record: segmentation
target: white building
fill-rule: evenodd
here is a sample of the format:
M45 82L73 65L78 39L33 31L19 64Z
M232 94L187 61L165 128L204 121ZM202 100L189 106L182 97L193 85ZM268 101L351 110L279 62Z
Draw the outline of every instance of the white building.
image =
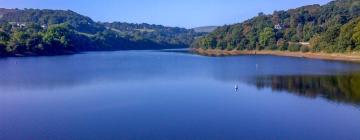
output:
M283 29L282 25L278 24L276 24L274 28L278 30L282 30Z

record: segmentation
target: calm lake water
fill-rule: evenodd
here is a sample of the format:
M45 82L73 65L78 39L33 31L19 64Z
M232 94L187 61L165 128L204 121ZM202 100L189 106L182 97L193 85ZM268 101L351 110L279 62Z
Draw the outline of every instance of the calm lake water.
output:
M126 140L224 140L247 139L285 139L289 140L336 139L356 140L360 139L360 72L360 64L271 56L203 57L182 52L162 51L126 51L122 52L98 52L66 56L0 59L0 140L19 140L96 139L103 140L107 139ZM239 88L235 92L235 84Z

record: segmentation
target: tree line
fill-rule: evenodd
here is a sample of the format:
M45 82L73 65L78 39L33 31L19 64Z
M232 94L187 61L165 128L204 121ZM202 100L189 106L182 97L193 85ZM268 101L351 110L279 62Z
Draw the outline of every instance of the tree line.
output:
M360 51L360 1L356 0L336 0L324 5L311 5L285 11L276 11L272 14L268 15L261 13L257 16L242 23L231 25L226 25L217 29L206 36L199 39L193 43L192 47L196 48L230 50L272 50L314 52L326 52L330 53L337 52L345 52Z
M110 23L104 23L104 25L110 29L119 33L123 36L132 38L132 40L139 40L148 39L157 43L181 44L188 46L194 41L196 37L204 35L204 33L200 32L195 32L195 30L176 27L168 27L160 25L154 25L145 23L139 24L128 23L122 22L114 22Z
M159 25L120 23L122 22L107 23L95 22L88 17L79 14L70 10L50 10L28 9L0 9L0 56L33 55L55 55L73 53L84 51L97 51L126 50L160 49L181 48L188 47L196 37L203 35L203 33L197 33L193 30L175 27L167 27Z

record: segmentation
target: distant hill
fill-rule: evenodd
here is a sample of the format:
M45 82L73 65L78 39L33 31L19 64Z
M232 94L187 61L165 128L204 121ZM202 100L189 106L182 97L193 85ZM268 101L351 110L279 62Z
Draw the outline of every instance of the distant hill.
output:
M196 31L194 32L203 33L209 33L215 31L213 30L217 30L215 29L219 27L220 26L204 26L202 27L192 28Z
M136 40L148 39L157 43L161 43L178 44L188 45L192 43L197 36L203 35L203 33L199 33L195 32L195 30L176 27L168 27L160 25L148 24L147 23L137 24L121 22L114 22L110 23L101 23L104 25L109 29L113 31L117 32L123 36L128 36Z
M102 32L105 28L95 22L90 18L79 14L73 11L69 10L50 10L46 9L42 10L38 9L26 9L22 10L18 9L6 9L2 8L1 10L0 8L0 21L12 22L34 24L42 25L46 25L46 26L64 23L68 23L78 31L82 32L91 33L95 33L101 30Z
M160 49L183 48L189 47L192 42L204 33L196 33L195 30L175 27L167 27L159 25L141 24L136 24L117 22L110 23L94 22L91 18L79 14L71 10L25 9L8 9L0 8L0 56L29 55L53 55L83 51L110 50L127 50L150 49Z
M268 15L261 13L257 16L241 23L223 26L210 33L206 36L199 39L195 42L193 47L205 49L238 50L272 50L295 51L301 51L305 52L309 51L316 52L347 52L360 51L360 0L336 0L324 5L310 5L284 11L276 11L272 14Z

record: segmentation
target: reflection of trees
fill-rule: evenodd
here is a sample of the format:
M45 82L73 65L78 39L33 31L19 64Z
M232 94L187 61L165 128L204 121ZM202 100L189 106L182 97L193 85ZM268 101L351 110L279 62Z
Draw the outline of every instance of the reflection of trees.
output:
M303 96L312 97L318 97L320 96L329 100L338 102L342 102L360 105L360 73L356 74L349 75L327 76L274 76L258 77L252 82L259 88L267 88L269 87L277 91L285 91Z

